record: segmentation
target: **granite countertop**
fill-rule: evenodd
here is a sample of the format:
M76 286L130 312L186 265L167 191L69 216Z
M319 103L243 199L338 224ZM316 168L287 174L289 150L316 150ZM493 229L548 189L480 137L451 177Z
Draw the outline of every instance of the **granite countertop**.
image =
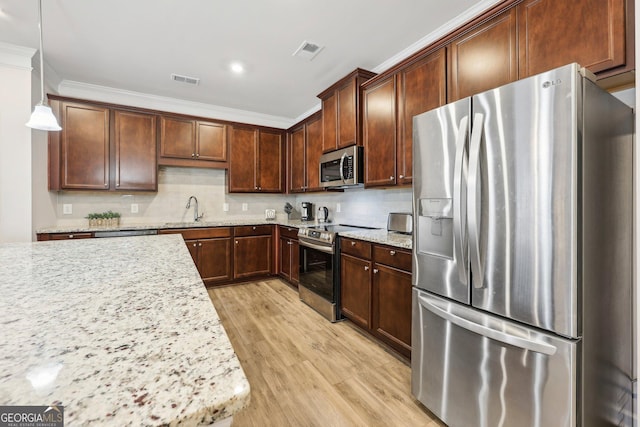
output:
M38 229L36 233L74 233L85 232L108 231L133 230L169 229L190 228L222 227L229 226L258 225L272 224L296 227L311 227L317 225L314 221L308 222L297 220L272 220L245 218L230 220L222 220L179 222L166 222L131 224L124 224L114 227L98 227L80 226L55 226Z
M387 245L412 250L412 236L410 235L394 232L390 232L385 229L374 229L372 230L359 230L355 231L341 232L339 236L363 240L375 243L379 243Z
M166 425L210 423L227 418L248 405L250 386L181 236L177 235L148 236L7 244L0 245L0 321L4 338L0 352L0 403L4 405L63 405L66 425Z

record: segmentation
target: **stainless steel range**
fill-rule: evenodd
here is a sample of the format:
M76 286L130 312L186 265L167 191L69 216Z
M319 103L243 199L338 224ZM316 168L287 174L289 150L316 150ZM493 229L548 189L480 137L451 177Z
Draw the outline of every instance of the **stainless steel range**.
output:
M313 227L300 228L298 234L300 249L300 262L299 295L301 300L313 308L326 318L332 322L342 319L340 311L340 254L338 234L341 232L368 229L372 227L366 227L343 224L334 225L324 224Z

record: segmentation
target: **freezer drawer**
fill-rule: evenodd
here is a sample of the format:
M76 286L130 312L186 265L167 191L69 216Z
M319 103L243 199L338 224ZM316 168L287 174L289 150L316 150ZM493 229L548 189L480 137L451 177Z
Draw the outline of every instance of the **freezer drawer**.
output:
M451 427L482 426L577 426L577 362L581 344L580 340L564 339L537 331L440 298L414 288L413 292L412 359L412 394L435 414Z

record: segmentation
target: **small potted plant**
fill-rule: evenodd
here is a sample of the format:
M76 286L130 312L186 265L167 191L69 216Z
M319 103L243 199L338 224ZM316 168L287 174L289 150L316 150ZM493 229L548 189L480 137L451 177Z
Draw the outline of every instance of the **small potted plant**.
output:
M89 221L89 227L114 227L119 225L120 213L109 210L109 211L101 213L89 213L86 217Z

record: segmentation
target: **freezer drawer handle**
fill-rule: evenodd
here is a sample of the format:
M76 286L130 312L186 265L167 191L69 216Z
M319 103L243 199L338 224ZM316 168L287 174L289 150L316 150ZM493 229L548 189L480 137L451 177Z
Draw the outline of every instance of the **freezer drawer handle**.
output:
M480 247L480 233L479 229L481 222L481 197L480 168L480 148L483 130L484 116L477 112L474 116L473 125L470 142L469 169L468 210L469 215L468 219L471 266L472 274L474 278L474 287L478 289L483 288L484 273L482 267Z
M485 337L524 349L548 355L554 355L558 349L554 346L544 342L517 336L472 322L449 312L440 307L437 301L432 301L426 297L422 296L418 296L420 305L434 314L458 326Z
M466 285L468 276L467 267L468 263L466 223L466 186L468 162L466 150L465 146L468 132L468 116L464 116L461 120L459 126L456 144L456 149L454 166L453 195L453 227L454 239L453 243L455 262L457 266L460 283Z

